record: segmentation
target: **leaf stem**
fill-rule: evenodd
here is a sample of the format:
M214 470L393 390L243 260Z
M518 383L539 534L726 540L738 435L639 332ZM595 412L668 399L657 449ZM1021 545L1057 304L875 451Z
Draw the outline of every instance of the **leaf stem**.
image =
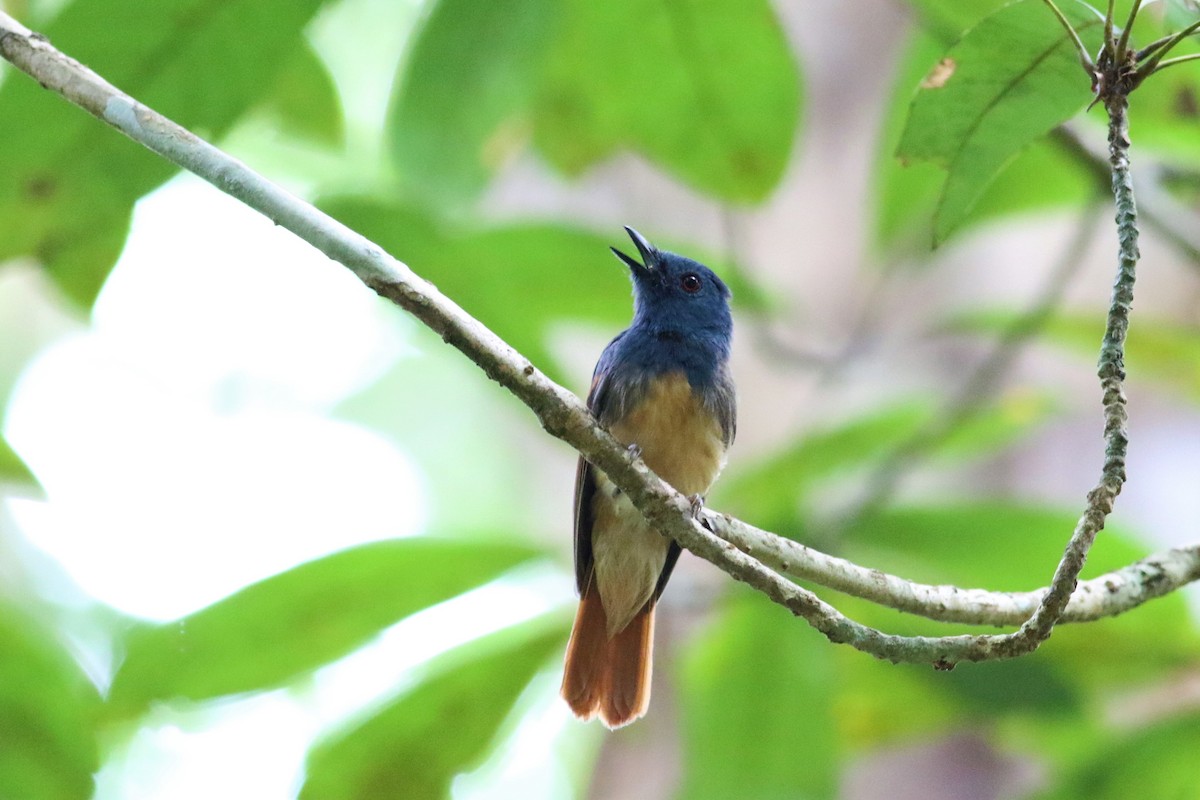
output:
M1175 33L1162 37L1136 52L1135 59L1139 63L1155 53L1160 58L1168 51L1184 39L1200 30L1200 20Z
M1200 52L1186 55L1164 60L1156 64L1155 68L1155 72L1159 72L1167 67L1191 61L1200 60Z
M1144 49L1151 51L1153 55L1138 69L1141 80L1158 70L1164 57L1183 40L1200 29L1200 20L1169 36L1165 41L1161 39ZM1184 56L1177 59L1171 59L1170 63L1181 63L1180 59L1188 61L1189 56Z
M1142 0L1135 0L1131 8L1127 22L1122 31L1113 53L1115 62L1120 63L1124 62L1133 26L1142 4ZM1109 17L1110 21L1113 11L1113 5L1112 0L1110 0L1109 9ZM1111 41L1111 39L1106 39L1106 41Z
M1115 9L1115 0L1108 0L1105 18L1103 45L1106 49L1110 49L1114 42L1113 38Z
M1095 65L1090 55L1087 51L1078 34L1057 6L1053 0L1044 0L1065 30L1075 46L1081 64L1090 75L1095 69Z

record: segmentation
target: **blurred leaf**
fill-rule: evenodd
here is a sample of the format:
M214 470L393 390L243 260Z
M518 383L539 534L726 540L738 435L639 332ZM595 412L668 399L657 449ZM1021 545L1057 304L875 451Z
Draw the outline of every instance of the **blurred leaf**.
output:
M1131 329L1126 345L1126 366L1132 377L1149 377L1162 382L1194 400L1200 400L1200 328L1166 321L1139 317ZM1061 313L1045 325L1043 340L1089 357L1094 361L1098 354L1105 327L1104 317L1100 314L1075 314ZM989 332L1004 330L1014 316L1012 311L982 311L958 316L952 323L956 329Z
M423 537L382 541L348 549L302 565L252 585L204 609L172 623L134 628L126 639L126 657L113 682L109 700L115 716L134 716L152 702L177 697L198 700L277 687L357 649L386 627L411 614L479 586L535 555L533 550L494 541L441 540Z
M864 658L862 653L846 647L835 647L833 653L837 679L833 684L833 717L841 739L852 752L897 742L936 738L960 723L961 701L929 680L930 669L922 665L897 665L871 658ZM860 618L853 607L844 607L839 597L838 608L856 619Z
M333 734L313 747L308 756L306 781L299 794L301 800L373 800L390 797L420 800L448 798L454 776L482 763L522 691L551 656L565 645L566 627L556 625L547 631L545 619L495 634L455 650L429 668L431 676L403 695L371 713L367 718Z
M791 445L727 476L715 488L714 503L729 507L734 514L751 516L758 525L777 532L793 531L801 525L800 508L818 481L863 467L886 454L915 432L929 414L929 406L917 403L907 403L892 406L826 430L807 433Z
M217 138L272 85L280 65L301 42L301 31L323 0L133 0L75 0L43 30L55 45L140 101L205 137ZM0 228L0 262L19 255L31 255L40 261L65 294L85 307L90 307L124 242L134 201L172 176L176 168L57 97L50 96L25 75L13 75L0 86L0 136L6 156L0 160L0 217L10 222ZM245 45L245 31L254 31L253 47Z
M495 171L528 142L532 126L530 106L562 4L554 0L516 0L502 4L472 0L439 0L423 23L398 77L388 116L388 137L401 182L412 196L430 204L451 206L474 199Z
M1077 521L1079 513L996 502L969 504L893 509L862 520L845 533L845 556L858 563L875 567L920 582L1004 591L1028 591L1047 585ZM1059 664L1076 684L1104 687L1118 686L1159 673L1168 666L1188 664L1200 654L1200 641L1181 594L1177 593L1147 603L1118 617L1093 622L1060 626L1035 656ZM1111 520L1097 538L1081 577L1085 579L1125 566L1149 553ZM952 632L946 625L865 604L863 622L904 635L942 635Z
M1153 798L1157 800L1193 800L1200 795L1200 770L1192 768L1195 754L1200 747L1200 718L1193 714L1185 718L1172 720L1148 728L1123 735L1109 735L1099 749L1053 790L1036 796L1045 800L1075 800L1080 797L1092 800L1124 800L1135 797Z
M789 446L731 474L715 487L715 505L729 505L731 512L751 517L760 525L775 531L793 531L802 526L801 510L807 498L821 482L875 466L922 431L940 411L933 402L909 400L878 410L827 430L810 432ZM981 409L946 438L930 445L930 456L960 460L999 449L1028 432L1031 427L1045 418L1054 405L1044 398L1026 392L1002 395L993 406Z
M554 374L546 336L551 323L558 320L604 323L615 333L631 318L628 280L607 249L615 240L568 227L548 224L520 224L478 231L442 229L410 207L366 198L329 198L317 202L320 208L397 256L532 361L539 368Z
M833 796L839 772L839 749L831 700L837 677L832 667L832 651L825 639L799 625L793 617L756 596L739 591L704 636L691 647L684 663L681 687L685 755L684 786L680 796L692 800L738 798L823 798Z
M904 575L909 579L927 583L950 583L963 587L979 587L999 591L1023 591L1037 588L1047 582L1078 519L1071 512L998 501L938 506L895 508L861 520L846 531L847 558ZM1120 567L1124 561L1114 564L1103 556L1115 534L1109 529L1102 534L1089 561L1089 567L1105 562ZM905 565L902 571L892 568L896 560Z
M1047 10L1042 0L1018 0L987 17L965 35L929 73L914 98L897 153L903 160L931 160L949 170L936 211L934 239L940 243L959 226L999 170L1029 144L1080 110L1090 98L1086 79L1069 39ZM1089 6L1071 1L1059 5L1090 48L1094 44L1103 22Z
M1137 92L1138 146L1182 161L1195 167L1200 155L1200 81L1195 70L1185 66L1167 70L1140 85ZM1172 52L1172 56L1194 53L1200 48L1191 41Z
M916 12L922 31L938 40L945 48L958 40L964 32L973 27L1004 4L1010 0L908 0Z
M1076 681L1051 658L1026 657L1022 658L965 665L946 674L932 676L932 682L958 695L970 711L977 715L998 716L1030 713L1042 715L1050 714L1059 716L1083 713L1085 706L1084 697Z
M937 671L924 664L889 665L862 659L862 654L851 651L837 665L843 680L836 707L837 717L851 743L863 747L937 737L957 728L984 723L1025 731L1027 739L1021 746L1028 747L1030 737L1023 725L1049 726L1074 721L1076 734L1092 700L1076 677L1071 660L1050 656L1060 634L1056 630L1053 641L1033 655L1017 659L961 664L951 671ZM825 597L851 618L893 635L947 635L962 632L988 632L972 626L949 626L884 608L871 602L838 594L835 598ZM828 590L818 590L824 597Z
M37 480L27 466L13 450L4 438L0 435L0 483L13 483L39 485Z
M993 404L983 406L963 421L943 439L938 441L932 448L932 455L948 461L957 461L999 451L1022 438L1055 411L1058 406L1050 397L1033 391L1018 388L996 396Z
M1173 68L1157 74L1137 87L1137 147L1145 152L1153 151L1170 159L1177 159L1195 167L1200 151L1196 138L1200 130L1200 110L1196 109L1197 92L1200 88L1200 73L1186 64L1183 69ZM1139 15L1131 39L1132 46L1142 47L1169 34L1173 34L1197 21L1199 8L1193 0L1162 0L1153 11L1145 7ZM1194 33L1173 46L1169 58L1200 53L1200 38ZM1106 130L1107 116L1095 110L1099 130ZM1128 6L1131 0L1121 0L1118 6ZM1142 5L1151 6L1153 0Z
M94 789L92 774L100 767L94 728L100 701L99 694L64 648L33 621L8 605L0 605L0 797L63 800L91 798Z
M336 417L366 426L393 439L419 469L428 499L430 529L451 534L462 531L476 538L493 529L498 536L511 537L529 523L529 509L515 500L537 485L526 471L513 469L514 457L510 440L496 436L497 431L513 427L514 414L507 405L510 396L505 392L464 391L465 387L484 380L476 365L456 354L435 347L399 360L387 373L359 393L343 401L333 410ZM568 515L562 521L564 542L570 536ZM471 502L462 502L464 487L469 487ZM454 420L453 424L431 424L431 420Z
M271 92L263 101L262 108L277 119L284 129L298 136L320 144L336 147L342 145L344 134L343 116L338 93L332 76L321 58L307 41L302 41L292 54L278 74Z
M600 3L589 0L568 0L563 28L556 36L535 118L535 142L546 157L556 166L573 176L624 148L635 149L692 187L727 200L757 203L776 187L787 165L800 114L800 88L797 64L767 0L680 0L670 4L652 0L622 0Z
M317 206L400 258L553 378L561 378L548 344L555 322L598 323L614 336L632 317L628 271L610 254L609 245L619 244L625 235L602 236L577 228L547 223L520 223L488 228L441 227L409 205L364 197L335 197L319 199ZM708 260L709 265L724 276L734 272L734 268ZM686 250L692 257L704 259L704 254ZM658 242L665 249L671 244Z

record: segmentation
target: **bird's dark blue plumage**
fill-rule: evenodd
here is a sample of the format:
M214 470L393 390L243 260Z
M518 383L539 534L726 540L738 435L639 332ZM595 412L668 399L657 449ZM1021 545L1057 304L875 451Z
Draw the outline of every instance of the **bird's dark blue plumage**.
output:
M614 248L613 252L629 267L633 279L635 306L632 324L609 343L597 363L588 400L590 409L617 439L636 447L649 467L684 494L703 496L719 473L736 428L736 401L728 366L732 329L728 287L708 267L684 256L657 250L635 231L626 229L643 259L639 261ZM681 550L652 529L608 478L581 458L576 480L575 567L581 602L567 656L562 693L577 715L586 719L598 714L610 728L626 724L644 713L648 702L654 605L663 590Z

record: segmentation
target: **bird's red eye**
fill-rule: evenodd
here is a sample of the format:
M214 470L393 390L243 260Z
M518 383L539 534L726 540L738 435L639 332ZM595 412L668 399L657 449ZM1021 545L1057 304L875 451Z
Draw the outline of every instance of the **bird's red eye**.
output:
M680 277L680 286L685 292L693 294L699 292L702 287L701 279L694 273L687 273Z

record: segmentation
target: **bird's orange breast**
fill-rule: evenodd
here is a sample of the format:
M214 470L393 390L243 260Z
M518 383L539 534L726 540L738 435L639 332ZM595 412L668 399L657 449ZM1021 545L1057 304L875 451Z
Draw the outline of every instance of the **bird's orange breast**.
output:
M719 474L725 463L725 447L719 422L703 404L691 387L684 372L673 372L653 381L641 402L610 427L612 434L623 443L637 445L647 466L684 495L705 494Z

